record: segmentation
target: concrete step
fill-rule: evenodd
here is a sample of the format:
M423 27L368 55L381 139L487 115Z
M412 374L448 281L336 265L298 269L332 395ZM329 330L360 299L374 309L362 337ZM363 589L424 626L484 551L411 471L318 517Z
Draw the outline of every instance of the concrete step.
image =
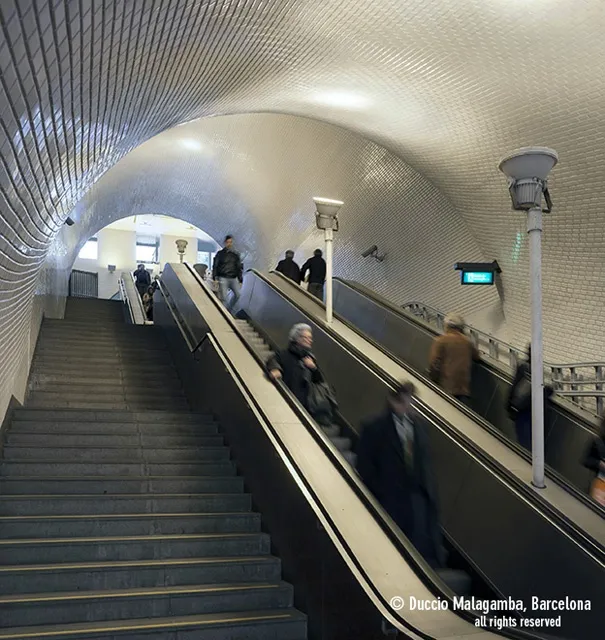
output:
M178 378L174 377L166 379L160 376L156 379L144 380L139 377L122 378L117 376L112 378L100 378L92 372L87 376L82 372L78 378L69 378L62 376L50 376L33 372L29 386L30 391L45 391L55 393L66 392L70 393L104 395L112 393L122 395L126 392L137 395L145 395L163 393L177 394L182 391L182 383Z
M5 444L3 450L3 457L4 461L17 460L38 460L73 461L84 462L88 461L98 463L106 461L115 462L147 462L151 463L201 461L217 461L228 460L230 455L229 449L225 446L192 448L188 447L172 448L143 448L136 446L106 446L102 447L82 446L65 446L58 447Z
M200 476L186 477L182 476L168 477L157 476L121 477L96 477L92 476L59 478L55 477L0 477L0 495L73 494L117 494L191 493L235 493L243 491L243 478L239 476Z
M169 410L186 410L189 406L185 398L163 399L154 400L152 396L148 400L144 399L113 400L109 399L100 401L80 399L71 399L67 400L64 396L49 394L45 394L45 392L34 392L27 398L27 405L31 407L48 408L62 408L66 407L88 409L117 409L134 410L146 408L164 409Z
M98 400L119 396L127 400L131 399L135 400L151 398L155 400L159 398L182 397L184 393L181 385L162 386L113 384L99 385L95 387L91 385L73 385L58 383L48 383L42 386L38 385L32 388L31 393L41 393L57 395L63 395L67 398L74 399L87 399L93 397Z
M116 620L139 617L151 618L223 612L252 611L256 609L284 609L292 606L293 592L291 585L284 582L269 582L265 583L248 583L177 586L162 586L143 589L129 589L77 592L62 592L51 594L40 594L0 596L0 628L26 625L34 621L39 625Z
M135 411L115 410L89 410L67 409L33 409L29 407L16 409L13 420L44 421L87 422L137 423L180 424L200 424L212 420L212 415L205 413L198 413L186 411L151 411L139 410Z
M67 344L53 340L43 341L38 342L36 350L36 357L43 357L65 356L74 357L129 357L136 358L146 356L155 358L160 356L169 357L169 353L164 345L157 346L145 345L117 344L114 342L108 342L105 344L98 344L92 343L79 345Z
M190 437L214 435L218 433L218 424L209 422L204 424L175 424L124 422L97 422L45 421L13 420L6 435L26 433L49 433L92 435L117 435L128 436L141 434L141 437Z
M72 366L76 372L81 365L86 365L92 363L102 366L117 365L126 365L135 364L139 366L153 367L155 365L173 365L170 355L164 352L114 353L105 352L97 354L92 354L84 352L78 352L74 353L61 350L53 351L45 350L35 353L33 363L34 367L47 366L51 367L60 362Z
M173 364L168 362L161 364L156 363L152 366L136 363L126 363L122 362L98 365L98 363L90 362L78 364L75 368L72 364L59 361L51 363L33 364L32 375L51 376L58 375L71 378L75 375L90 377L98 376L102 378L117 377L143 377L148 376L152 378L179 377Z
M207 534L148 535L137 536L77 538L72 536L63 538L0 540L0 566L6 566L57 563L138 560L152 559L227 556L234 557L260 555L267 555L270 551L270 537L264 533L211 533Z
M217 447L225 445L223 435L144 435L134 434L130 435L118 434L85 434L51 433L40 432L36 433L27 433L9 430L5 437L5 443L12 445L63 447L104 447L108 446L121 447L139 446L145 448L174 448L185 447L193 449L197 447Z
M93 334L104 335L136 336L155 337L160 340L165 338L161 327L146 326L111 322L105 327L97 325L99 324L91 325L77 320L71 321L67 319L45 319L42 324L41 329L43 332L55 333L63 335L89 335Z
M102 514L26 516L0 516L0 534L2 539L9 539L33 537L70 537L131 536L210 533L261 532L261 514L249 511L232 512L148 513Z
M307 638L306 616L294 609L276 609L204 614L155 618L151 621L147 618L127 619L117 622L112 620L95 622L29 627L8 628L0 631L0 639L47 638L51 640L72 640L76 638L83 640L113 640L117 638L124 638L130 640L197 640L302 640Z
M180 378L173 366L157 368L141 368L135 371L123 367L119 368L108 368L100 370L98 368L80 369L76 372L72 371L32 371L31 382L53 382L65 384L101 385L110 384L134 384L138 386L160 386L163 382L180 384Z
M276 581L281 579L281 564L278 558L271 556L252 556L248 557L220 557L131 561L117 561L31 565L27 567L11 566L0 566L0 595L27 593L138 588L177 585L219 583Z
M185 461L170 463L122 462L108 461L101 463L82 461L33 460L4 460L0 466L0 476L50 476L67 477L91 475L98 476L139 476L143 475L160 476L172 476L183 475L187 476L230 475L235 474L234 462L227 460L212 462Z
M230 494L226 493L172 494L157 494L136 494L94 495L83 494L61 495L22 495L0 496L0 515L7 516L40 515L104 514L145 513L179 513L196 512L251 511L251 499L249 494L241 493Z

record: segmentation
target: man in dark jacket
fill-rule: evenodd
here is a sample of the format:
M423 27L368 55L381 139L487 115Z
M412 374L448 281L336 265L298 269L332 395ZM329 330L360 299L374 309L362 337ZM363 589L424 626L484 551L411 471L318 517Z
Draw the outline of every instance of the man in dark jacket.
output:
M322 252L319 248L314 251L314 256L305 262L301 270L301 281L304 281L307 271L309 271L309 281L308 292L323 301L324 291L324 286L326 274L326 263L322 256Z
M293 281L297 284L300 284L301 280L301 275L300 268L294 260L294 251L288 250L285 254L285 259L279 261L275 271L282 273L285 276Z
M438 513L437 493L434 481L427 434L419 423L413 420L410 414L411 401L415 393L414 385L408 382L400 385L389 394L387 410L380 416L364 424L357 450L357 469L365 484L410 541L430 565L437 569L444 565L444 553Z
M241 284L243 281L243 263L239 254L233 247L233 236L227 235L224 242L224 248L216 254L213 266L213 281L218 282L219 290L219 297L228 310L232 311L238 301L240 296ZM226 304L230 289L232 293L230 304Z
M309 410L316 421L323 426L330 426L333 421L332 406L323 407L320 415L310 411L309 402L310 385L324 382L324 377L317 365L315 358L311 350L313 342L312 330L310 326L305 324L297 324L292 327L289 336L289 344L286 349L269 358L267 368L270 378L277 380L281 379L292 392L305 409Z
M143 297L151 283L151 277L149 273L145 268L145 264L139 264L136 271L133 273L135 280L135 284L140 296Z

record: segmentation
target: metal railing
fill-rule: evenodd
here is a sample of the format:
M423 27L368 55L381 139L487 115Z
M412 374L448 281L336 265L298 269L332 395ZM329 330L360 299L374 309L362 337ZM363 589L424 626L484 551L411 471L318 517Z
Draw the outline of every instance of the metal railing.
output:
M605 362L552 364L544 362L545 383L551 384L557 395L565 398L579 408L597 416L602 416L605 399ZM472 326L465 325L465 330L481 354L515 372L518 363L525 358L525 350L514 346ZM402 308L419 318L440 332L444 330L445 313L421 302L410 302L402 305Z
M122 272L118 281L121 298L127 308L132 324L142 325L143 324L154 324L148 320L144 309L141 297L136 287L132 273L128 272Z

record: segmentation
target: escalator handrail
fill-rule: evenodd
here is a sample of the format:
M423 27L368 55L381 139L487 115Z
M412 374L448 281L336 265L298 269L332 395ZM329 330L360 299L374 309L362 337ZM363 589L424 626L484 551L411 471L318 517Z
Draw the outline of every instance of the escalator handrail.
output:
M598 558L601 563L605 563L605 548L596 540L587 534L572 521L513 474L503 465L493 458L420 399L416 397L413 402L414 407L422 416L440 427L460 446L476 457L480 462L504 482L510 486L537 510L547 516L588 553ZM394 388L399 383L382 369L371 359L345 340L329 324L321 322L321 328L341 346L359 360L390 388ZM437 385L424 376L413 370L410 366L395 359L381 346L356 328L349 322L334 314L339 321L395 362L431 389L448 400L451 399ZM306 316L307 312L295 301L291 299L263 274L256 270L248 270L259 278ZM509 447L511 443L490 424L469 410L462 412L481 425L488 424L487 430L498 439ZM277 276L290 286L296 286L292 281L277 272L271 272L271 275ZM600 511L595 509L585 496L578 492L583 498L582 502L594 512L600 515ZM304 291L301 287L297 287L297 292L305 293L314 303L320 303L317 299Z
M361 295L370 298L372 302L384 308L428 333L433 336L440 335L438 331L428 323L394 304L360 283L339 278L333 278L341 284ZM583 428L597 435L598 426L585 415L581 415L576 408L565 402L560 402L557 396L558 390L549 401L556 404L558 409L570 416L577 422L579 427ZM504 371L504 366L499 362L481 357L481 363L492 373L501 377L510 383L513 379L509 371ZM552 367L589 366L596 366L604 363L586 363L573 365L552 365Z
M282 381L277 381L276 386L282 396L297 417L310 433L369 512L419 578L432 593L450 603L450 611L454 593L434 575L433 571L417 551L398 529L392 520L339 453L323 432ZM313 489L305 480L304 474L285 448L282 451L298 474L298 481L304 483L306 490L314 497L316 505L332 528L333 533L338 539L341 546L346 552L350 563L354 565L383 607L383 616L385 611L406 629L427 640L431 640L431 636L414 628L392 608L373 583L371 578L356 559L346 540L339 532L329 513L317 498ZM260 357L252 348L230 314L216 297L208 285L190 265L185 263L189 272L198 282L249 353L262 369L266 370L265 364ZM524 630L507 628L497 631L488 631L513 640L546 640L547 636L534 634ZM280 440L264 411L253 395L249 393L251 401L276 439ZM478 617L473 612L456 610L456 615L473 625ZM229 361L229 357L210 331L206 337L219 351L224 359ZM233 373L245 389L246 383L234 367ZM175 323L180 324L177 314L171 310ZM164 296L168 289L164 287L161 291ZM168 307L170 303L167 297Z
M400 366L419 378L434 391L472 419L488 432L531 464L531 454L517 443L511 440L485 419L447 393L421 372L415 370L397 356L388 351L385 347L340 315L335 313L335 317L349 328L366 340ZM596 514L605 518L605 509L569 481L561 474L550 466L545 465L546 476ZM374 303L391 311L422 329L428 329L415 318L411 318L389 303L366 293L365 288L357 288L349 282L341 279L337 279L342 285L347 286L361 295L367 295ZM557 403L557 409L573 417L577 422L578 416L560 403ZM502 375L489 362L482 360L484 366L497 375ZM592 429L583 425L578 425L579 428L583 428L596 436ZM429 332L434 335L438 335L431 327ZM272 271L276 275L283 275ZM304 292L312 298L308 292Z

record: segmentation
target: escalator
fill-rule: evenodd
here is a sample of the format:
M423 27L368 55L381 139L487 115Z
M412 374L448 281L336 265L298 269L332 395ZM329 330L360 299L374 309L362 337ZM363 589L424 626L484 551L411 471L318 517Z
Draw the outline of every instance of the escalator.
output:
M520 630L502 618L516 616L501 610L477 617L486 603L466 600L466 606L457 607L455 595L395 527L338 450L281 383L273 384L262 374L263 363L242 325L230 316L207 287L187 265L166 265L155 301L155 324L163 329L193 411L206 406L220 422L240 473L244 476L256 510L262 514L264 530L271 534L272 551L281 559L284 579L294 585L294 606L308 616L309 638L327 640L361 638L368 640L387 636L431 640L489 640L497 638L537 639L586 637L587 628L595 630L599 620L592 617L576 629L577 621L566 616L559 633ZM528 610L523 619L535 619L536 614ZM487 592L484 597L492 599L498 594Z
M463 428L473 422L433 394L434 390L416 380L421 392L414 408L415 418L423 424L429 433L435 460L435 470L439 487L443 529L454 555L498 595L515 597L530 603L533 595L550 600L568 597L590 603L590 611L565 612L564 629L549 629L549 635L565 638L587 638L602 628L604 614L602 608L605 555L599 533L600 517L563 491L570 502L560 512L551 496L561 499L553 487L541 495L528 486L530 466L490 434L469 436ZM361 419L381 411L388 391L400 376L401 367L384 365L377 355L368 355L372 345L348 336L349 343L338 333L344 330L337 321L329 328L320 318L321 310L302 290L276 274L264 276L256 272L246 274L238 315L250 322L272 348L285 345L290 327L297 322L306 321L314 330L314 351L325 374L335 388L344 421L355 434Z
M429 364L428 359L431 343L438 332L418 318L405 312L374 292L357 283L340 279L334 279L334 310L342 320L350 324L388 352L391 357L410 366L418 375L426 372ZM545 424L545 459L550 477L568 487L579 499L583 498L592 475L581 463L588 444L596 434L596 424L586 417L580 415L567 402L558 400L556 394L549 407ZM483 420L487 429L491 427L522 455L529 457L516 443L513 423L504 410L512 380L510 374L498 363L484 359L473 367L473 395L469 405L470 411ZM451 402L457 405L460 410L465 410L456 400L448 396ZM593 508L598 509L598 505L592 504ZM605 517L605 510L600 511Z

